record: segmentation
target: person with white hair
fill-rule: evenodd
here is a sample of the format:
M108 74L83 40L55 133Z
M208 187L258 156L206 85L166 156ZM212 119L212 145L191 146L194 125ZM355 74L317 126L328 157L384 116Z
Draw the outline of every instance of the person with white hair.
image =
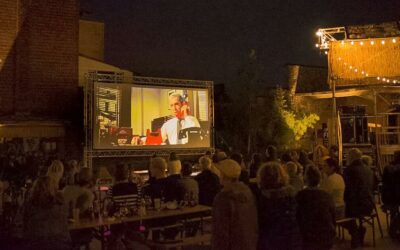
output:
M230 159L226 159L219 162L217 165L221 173L221 181L223 188L216 196L213 203L213 220L212 224L213 232L211 244L212 249L225 250L237 250L241 249L254 250L257 248L258 229L257 218L257 207L255 199L249 187L243 183L239 181L240 174L242 169L236 161Z
M171 145L182 144L188 144L188 138L180 138L179 134L181 130L195 127L200 128L200 125L196 117L192 116L188 114L188 106L185 102L183 97L178 93L174 93L169 96L169 107L174 117L163 124L161 128L161 134L163 143L167 142Z
M199 204L208 206L212 206L213 201L216 195L220 190L220 183L219 178L212 170L212 162L209 156L202 156L199 160L199 165L201 169L201 173L198 174L195 178L198 184L199 188Z
M371 214L374 208L373 195L373 174L370 168L366 167L362 161L362 153L358 148L353 148L348 152L347 161L348 167L344 170L345 192L344 190L345 211L346 217L360 218ZM366 230L360 223L357 231L354 225L352 228L348 228L350 233L352 236L352 247L362 246L363 240Z
M177 200L175 201L179 202L184 199L185 190L181 182L182 178L181 173L182 167L181 162L178 158L174 160L170 160L167 164L168 173L168 177L166 179L165 200L166 201L172 201Z

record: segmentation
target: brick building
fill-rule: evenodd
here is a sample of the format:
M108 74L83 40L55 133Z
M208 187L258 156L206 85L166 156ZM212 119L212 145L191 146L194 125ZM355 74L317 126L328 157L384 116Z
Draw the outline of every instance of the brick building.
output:
M32 116L45 117L51 119L69 119L76 104L74 104L78 90L78 58L79 10L78 0L38 0L34 1L24 0L0 0L0 61L0 116L22 114Z
M64 148L71 148L75 151L74 155L79 155L79 145L82 135L82 104L78 82L79 32L79 0L0 0L0 125L1 152L10 147L7 143L18 144L25 143L28 138L38 138L45 148L49 146L57 153L64 153ZM42 143L47 140L47 145Z

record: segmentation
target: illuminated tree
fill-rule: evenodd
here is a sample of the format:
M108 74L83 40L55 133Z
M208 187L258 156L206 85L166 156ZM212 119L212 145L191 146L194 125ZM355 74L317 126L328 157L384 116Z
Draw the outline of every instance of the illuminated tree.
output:
M287 93L283 89L279 88L276 91L275 100L278 110L284 121L287 127L292 131L295 142L300 141L310 127L312 129L319 119L318 115L314 113L310 113L308 114L300 112L296 112L292 109L291 104L287 100Z

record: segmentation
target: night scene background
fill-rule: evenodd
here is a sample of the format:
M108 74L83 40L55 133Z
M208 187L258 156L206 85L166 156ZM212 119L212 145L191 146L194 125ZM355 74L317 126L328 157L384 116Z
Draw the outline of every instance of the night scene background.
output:
M261 81L263 85L272 86L285 84L284 64L289 63L320 66L326 66L326 59L314 46L316 39L315 32L319 28L375 23L400 20L400 0L355 0L351 1L339 0L300 0L296 1L288 0L213 1L173 0L164 1L152 0L143 1L137 0L82 0L81 5L83 19L103 21L105 25L105 62L148 76L212 80L217 84L224 83L228 89L237 76L238 71L253 48L256 52L257 60L263 67Z

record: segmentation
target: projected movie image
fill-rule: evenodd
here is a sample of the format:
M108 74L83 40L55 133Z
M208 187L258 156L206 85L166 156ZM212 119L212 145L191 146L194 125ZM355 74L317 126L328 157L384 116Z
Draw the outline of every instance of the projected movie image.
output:
M147 87L125 84L95 84L95 103L94 144L94 148L108 149L125 148L171 147L180 148L189 148L210 147L210 131L209 96L208 89L185 89L170 87Z

